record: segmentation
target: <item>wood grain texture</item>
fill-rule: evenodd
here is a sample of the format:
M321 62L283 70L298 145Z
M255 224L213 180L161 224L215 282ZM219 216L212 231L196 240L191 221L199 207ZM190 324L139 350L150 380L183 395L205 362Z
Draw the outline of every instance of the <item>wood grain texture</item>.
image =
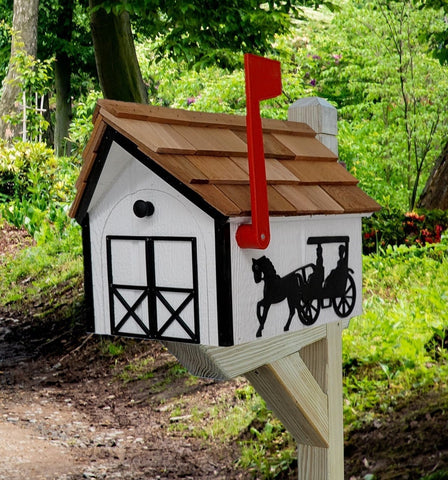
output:
M320 186L314 185L303 185L299 186L283 185L276 185L274 188L294 206L298 214L317 214L321 213L332 214L344 213L344 209L325 191Z
M250 215L251 209L251 202L250 189L249 185L239 185L227 184L225 185L218 185L218 188L239 207L242 215ZM272 186L268 185L267 188L269 211L273 213L285 215L291 215L296 213L296 208Z
M245 117L170 109L101 99L95 111L95 128L84 153L85 161L76 185L78 190L69 215L76 215L93 165L96 160L96 152L107 125L130 140L138 149L165 169L178 180L191 188L215 209L228 216L249 215L251 211L249 189L236 187L249 185L245 123ZM263 120L264 145L270 216L279 216L352 213L370 213L379 209L379 205L356 187L357 180L336 162L337 156L316 139L314 130L302 123L276 120ZM201 188L197 184L209 183L221 188Z
M300 98L290 106L288 110L288 120L307 123L317 134L328 134L336 137L338 131L337 124L337 112L336 108L324 99L317 97Z
M300 179L289 170L280 162L276 159L270 158L265 159L266 174L267 184L300 184ZM237 157L231 157L234 162L248 175L249 173L248 161L247 158Z
M380 210L381 206L364 192L356 186L343 186L325 185L321 188L334 198L336 198L338 202L347 213L361 213L367 211L374 212Z
M229 129L223 129L210 127L194 127L183 125L173 125L172 128L194 146L198 155L218 155L222 156L233 155L247 155L247 145L235 134Z
M186 184L193 183L209 183L209 178L190 161L188 157L184 155L164 154L152 154L151 158L155 161L167 171Z
M263 143L265 158L272 158L291 159L295 159L295 154L284 145L274 138L271 132L265 132L263 135ZM234 130L234 133L240 138L247 144L247 131Z
M309 160L320 160L324 161L337 160L337 156L335 154L313 137L305 137L303 136L274 133L273 136L281 143L294 153L296 159Z
M248 173L241 169L239 165L230 158L221 156L187 156L187 159L208 179L209 183L216 184L221 184L225 183L230 184L249 184L249 177Z
M204 200L225 215L238 216L242 214L242 211L238 204L232 199L231 199L215 185L205 184L200 184L192 183L190 186L192 190L199 194Z
M133 120L122 120L122 127L126 132L133 137L134 141L137 145L144 145L155 152L162 153L174 153L189 154L196 153L197 148L183 136L177 132L174 126L155 122L151 123L145 123Z
M314 161L285 160L280 163L294 175L300 179L302 184L327 185L325 184L336 185L356 185L359 181L354 177L339 163L332 161Z
M129 119L133 119L145 122L150 121L156 121L163 123L182 125L208 126L212 125L217 128L229 128L246 131L246 117L219 113L198 112L194 111L131 103L112 100L101 99L97 101L99 106L97 115L109 112L117 118ZM300 133L307 136L315 136L314 130L306 124L302 122L278 120L274 119L262 119L262 123L264 131L281 132L291 132Z
M76 187L80 184L86 181L90 173L96 158L96 153L100 146L102 138L107 126L106 123L100 120L95 125L86 147L83 152L83 158L84 160L79 176L75 185Z
M164 342L170 352L178 358L181 363L187 367L192 374L202 377L220 379L224 380L237 377L262 366L290 355L305 346L324 338L327 332L326 326L322 325L304 330L270 338L255 341L230 347L220 347L186 344L175 342Z
M298 353L296 353L245 374L248 379L293 436L298 443L326 448L329 440L328 411L327 395L322 390Z
M325 449L304 444L299 442L298 449L298 479L303 480L344 480L343 408L342 393L342 322L335 322L327 325L327 334L324 340L308 346L301 350L301 356L316 380L327 394L328 404L329 446Z

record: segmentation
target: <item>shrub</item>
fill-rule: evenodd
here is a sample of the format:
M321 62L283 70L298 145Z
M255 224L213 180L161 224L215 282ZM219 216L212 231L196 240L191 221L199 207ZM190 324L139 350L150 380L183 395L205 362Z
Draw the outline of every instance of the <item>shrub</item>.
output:
M20 141L9 147L6 143L0 143L0 214L3 219L18 227L25 227L36 239L50 235L50 230L54 228L57 232L62 233L70 221L67 215L68 206L74 195L74 186L77 173L77 169L72 158L64 157L55 157L53 151L41 143Z
M410 212L404 212L395 208L385 208L363 221L363 253L368 254L373 253L390 245L418 245L423 246L428 244L440 242L442 234L448 227L448 212L441 210L425 210L421 209Z

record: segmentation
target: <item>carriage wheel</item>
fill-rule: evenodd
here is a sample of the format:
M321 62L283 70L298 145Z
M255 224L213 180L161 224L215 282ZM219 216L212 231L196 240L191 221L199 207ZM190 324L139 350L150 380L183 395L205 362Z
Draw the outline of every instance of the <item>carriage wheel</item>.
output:
M318 299L306 299L301 298L299 301L298 314L300 319L303 324L308 326L314 324L318 317L320 312L320 304Z
M336 314L341 317L346 317L352 312L355 305L356 299L356 289L355 282L352 276L349 274L347 277L347 281L345 287L344 295L340 297L333 298L333 307Z

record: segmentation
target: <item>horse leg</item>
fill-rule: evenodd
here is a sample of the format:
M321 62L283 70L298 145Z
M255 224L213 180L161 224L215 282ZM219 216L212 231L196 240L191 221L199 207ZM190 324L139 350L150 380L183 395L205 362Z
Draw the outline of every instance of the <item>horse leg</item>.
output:
M287 322L284 327L284 332L289 331L290 325L296 309L295 305L292 299L288 297L289 315Z
M262 336L262 332L267 316L270 306L269 304L267 305L264 304L262 300L257 303L257 315L260 325L257 331L256 336L256 337L260 337ZM261 315L261 307L263 307L263 312Z

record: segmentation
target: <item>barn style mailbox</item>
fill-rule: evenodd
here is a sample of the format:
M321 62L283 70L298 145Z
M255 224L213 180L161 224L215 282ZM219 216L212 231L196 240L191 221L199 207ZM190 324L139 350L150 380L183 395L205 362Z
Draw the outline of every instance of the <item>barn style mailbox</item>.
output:
M317 139L313 130L306 124L289 121L263 120L263 136L270 224L270 243L266 249L240 248L237 239L238 227L251 221L251 198L245 117L203 113L112 101L100 100L94 116L94 130L84 154L85 162L77 183L77 194L71 213L83 227L87 284L92 302L96 333L142 337L215 346L231 346L348 318L361 313L361 216L377 209L377 204L358 188L357 181L337 160L337 156Z
M84 163L76 185L77 193L70 214L82 225L86 297L93 313L96 333L160 339L193 374L217 378L231 378L244 373L298 442L299 478L310 480L343 480L342 366L341 331L351 317L361 314L362 266L361 218L379 209L379 205L357 187L357 181L337 160L336 110L321 98L301 99L289 108L289 121L260 119L259 101L280 94L280 64L250 55L245 56L246 74L247 117L204 113L105 100L99 100L94 116L94 130L84 152Z

